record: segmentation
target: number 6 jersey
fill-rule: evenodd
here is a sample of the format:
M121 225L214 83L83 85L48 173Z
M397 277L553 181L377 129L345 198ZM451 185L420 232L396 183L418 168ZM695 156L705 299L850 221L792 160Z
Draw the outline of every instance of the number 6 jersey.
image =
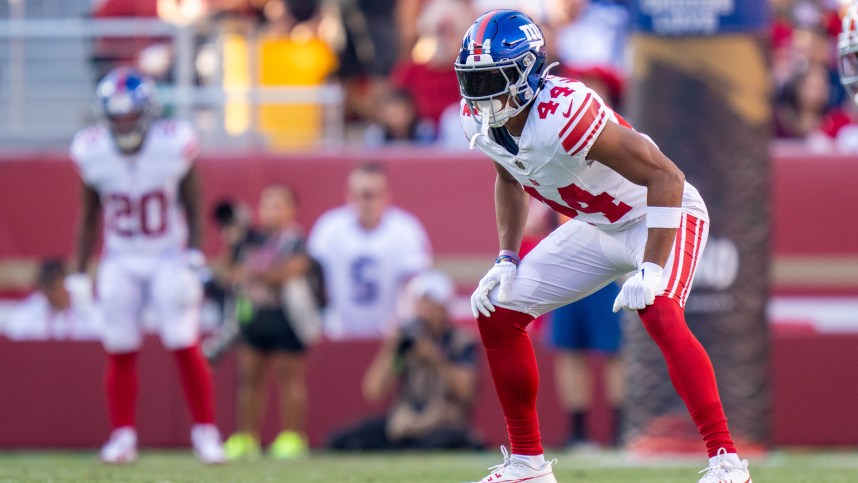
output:
M569 217L592 224L604 229L619 229L644 218L647 204L647 189L628 180L618 173L597 161L586 159L587 154L608 121L631 127L627 122L609 108L596 93L580 82L556 76L548 76L543 87L534 100L520 138L514 139L506 129L490 129L488 135L478 135L474 144L510 173L522 186L524 190L556 211ZM694 187L686 182L683 198L683 210L708 221L705 205ZM471 140L481 127L462 100L461 121L467 137Z
M70 152L84 183L99 193L103 216L105 254L141 255L179 254L186 246L187 228L179 195L179 187L198 152L197 136L190 124L182 121L158 120L151 124L140 151L131 155L122 154L117 148L106 126L98 125L80 131L75 137Z

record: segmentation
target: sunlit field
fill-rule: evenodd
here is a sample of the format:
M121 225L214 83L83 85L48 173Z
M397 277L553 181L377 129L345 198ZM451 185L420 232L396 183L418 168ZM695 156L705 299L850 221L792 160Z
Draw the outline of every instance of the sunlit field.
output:
M341 454L319 453L303 459L285 462L266 459L236 462L214 467L203 466L186 451L144 452L137 463L126 466L106 466L98 462L94 452L8 452L0 454L0 482L303 482L352 482L359 483L441 482L454 483L476 480L486 475L485 468L499 462L499 453L434 453L426 454L404 453ZM559 459L555 472L559 483L582 483L696 483L703 462L696 459L642 459L616 453L602 453L583 455L555 453L548 455ZM791 483L858 482L858 450L844 452L775 452L751 462L753 482Z

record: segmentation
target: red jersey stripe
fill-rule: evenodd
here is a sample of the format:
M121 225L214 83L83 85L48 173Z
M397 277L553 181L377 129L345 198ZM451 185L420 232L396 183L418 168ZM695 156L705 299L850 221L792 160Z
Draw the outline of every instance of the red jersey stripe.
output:
M596 120L601 110L595 98L593 101L582 115L580 119L564 139L563 138L562 144L565 150L569 152L580 142L581 142Z
M588 144L599 129L602 125L606 116L604 110L600 115L599 119L590 132L586 139L570 154L574 156L584 148Z
M575 123L578 117L588 104L592 94L588 93L579 107L564 127L560 132L559 137L562 139L567 130L571 126Z

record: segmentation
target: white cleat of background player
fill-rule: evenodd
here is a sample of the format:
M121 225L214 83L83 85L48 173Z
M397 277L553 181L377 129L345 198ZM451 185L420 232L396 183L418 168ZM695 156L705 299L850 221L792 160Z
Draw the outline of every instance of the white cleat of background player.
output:
M121 427L112 431L109 439L102 448L99 455L102 462L109 464L124 464L136 462L137 456L137 434L135 429L131 427Z
M552 471L552 467L558 460L544 461L536 466L525 460L515 456L511 456L505 446L500 446L504 461L502 464L489 468L490 473L477 483L516 483L520 482L535 483L557 483Z
M202 462L206 464L221 464L226 462L224 451L220 434L216 426L209 424L195 424L191 430L191 438L194 455Z
M748 468L748 460L739 460L735 453L728 454L724 448L720 448L716 456L710 458L710 462L708 467L699 472L706 474L697 483L752 483L751 477Z

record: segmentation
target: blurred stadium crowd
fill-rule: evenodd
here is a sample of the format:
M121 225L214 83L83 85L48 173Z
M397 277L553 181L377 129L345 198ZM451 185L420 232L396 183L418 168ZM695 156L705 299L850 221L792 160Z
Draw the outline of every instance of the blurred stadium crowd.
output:
M548 50L560 64L555 73L581 79L598 87L620 112L630 61L625 54L631 23L628 5L621 0L543 0L535 2L518 0L362 0L339 2L319 0L219 0L174 2L162 0L99 0L88 13L95 19L150 18L195 23L195 83L226 88L241 86L305 86L334 85L342 88L341 112L345 123L344 139L349 143L376 146L399 143L435 144L456 149L465 147L457 116L459 94L451 63L471 18L490 8L517 8L531 15L543 28L550 44ZM836 40L845 3L835 0L772 0L772 71L776 137L806 142L813 150L858 150L858 114L837 81ZM173 81L174 44L153 37L96 40L92 57L96 78L118 63L132 63L164 84ZM262 105L257 120L268 148L304 147L321 133L324 121L316 105ZM249 122L240 102L226 108L227 131L241 132ZM302 141L283 139L285 133L303 125ZM214 72L218 56L223 58L221 74Z
M118 64L133 64L167 88L177 82L178 71L185 68L199 92L219 92L222 112L212 120L207 102L194 101L192 111L204 135L214 122L216 130L238 138L253 133L254 145L276 150L308 148L328 143L373 146L407 143L462 149L466 146L457 121L459 93L451 62L472 17L490 8L517 8L531 15L544 29L553 61L561 62L555 73L595 84L620 113L624 111L622 99L631 63L626 47L632 23L628 3L621 0L496 0L365 0L343 1L307 0L116 0L57 2L47 0L16 8L0 5L14 18L90 18L99 20L136 19L163 21L192 33L187 42L143 27L121 37L96 36L87 48L93 81ZM804 142L815 151L858 149L858 115L836 79L836 40L845 3L838 0L772 0L772 97L777 137Z

